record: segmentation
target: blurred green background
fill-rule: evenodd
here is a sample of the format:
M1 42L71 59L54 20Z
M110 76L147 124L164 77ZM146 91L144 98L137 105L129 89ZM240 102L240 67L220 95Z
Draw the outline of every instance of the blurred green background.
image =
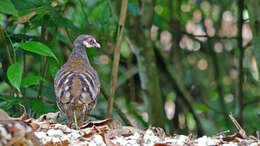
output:
M113 117L125 124L125 120L122 120L122 112L134 126L146 128L150 125L164 127L167 132L183 134L193 133L213 135L223 130L236 130L227 114L232 114L248 133L253 133L260 128L260 95L259 78L260 56L260 0L254 0L246 1L240 0L128 0L127 13L122 41L120 47L120 58L118 76L118 81L116 87L115 102L121 111L120 117L117 110L113 110ZM19 104L25 105L27 112L32 117L36 118L45 113L58 111L53 86L53 79L58 69L67 59L71 51L73 41L79 34L92 34L103 47L99 49L90 48L86 51L93 66L97 71L100 77L102 88L96 108L89 118L96 119L104 119L106 115L107 101L103 95L110 93L110 82L113 63L113 55L117 39L121 6L121 0L0 0L0 107L8 112L11 116L16 117L22 114L23 110Z

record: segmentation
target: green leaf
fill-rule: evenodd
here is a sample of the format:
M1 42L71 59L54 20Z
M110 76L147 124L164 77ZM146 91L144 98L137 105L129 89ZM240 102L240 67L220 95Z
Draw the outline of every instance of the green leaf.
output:
M98 18L100 22L104 22L104 23L108 21L108 20L111 15L110 12L111 14L110 9L108 5L105 5L105 6Z
M123 57L128 58L131 53L131 51L126 42L124 40L121 44L121 46L120 53Z
M59 21L62 23L60 23L60 27L71 28L69 29L79 30L79 28L74 25L72 21L66 18L62 17L62 19L61 17Z
M24 100L21 98L19 98L11 96L7 96L3 97L5 96L0 96L0 100L3 100L3 102L1 102L0 107L1 108L5 110L9 110L11 108L15 105L21 104L20 103Z
M58 60L56 56L54 54L50 48L40 42L32 41L26 41L28 42L20 43L19 42L19 46L25 50L31 52L44 56L46 56L53 57L58 63Z
M1 82L0 85L0 93L2 93L7 90L10 89L9 83L8 85L6 82Z
M88 9L88 16L89 14L88 20L93 21L97 21L95 20L99 19L99 21L107 21L107 20L109 17L110 12L109 10L109 6L106 1L99 0Z
M18 15L17 11L14 6L12 2L10 1L12 0L0 0L0 12L16 16L17 18L18 16Z
M24 88L26 88L30 86L39 84L41 80L42 81L47 81L45 79L39 76L28 76L30 77L26 77L22 79L21 87L22 86Z
M38 100L34 99L36 100L31 100L29 103L33 111L40 115L50 112L56 112L57 110L55 107L57 106L53 105L52 105L41 102L43 101Z
M44 6L44 1L42 0L10 0L13 1L13 4L15 7L19 12L20 13L22 11L27 11L31 9L37 9L35 8L42 6L40 7ZM47 4L46 1L45 3Z
M22 73L20 65L20 63L14 63L16 64L12 64L11 67L10 65L7 71L7 75L8 79L12 86L16 88L19 92L20 90L21 81L22 77Z

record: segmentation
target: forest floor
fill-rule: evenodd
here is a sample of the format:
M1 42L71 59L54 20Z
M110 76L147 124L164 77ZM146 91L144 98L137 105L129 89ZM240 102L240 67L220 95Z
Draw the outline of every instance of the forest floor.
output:
M6 121L0 120L0 145L27 145L29 146L34 145L55 146L80 145L101 146L105 145L112 146L116 146L120 145L125 146L137 145L148 146L180 146L184 145L191 146L201 146L214 145L237 146L235 145L244 146L260 146L260 139L253 136L247 136L245 131L234 121L239 131L230 136L223 136L224 132L214 136L208 136L196 137L191 134L187 136L183 135L170 135L164 132L163 128L155 127L151 127L146 130L142 130L135 127L123 126L117 121L113 119L108 119L100 121L88 121L78 130L72 129L55 121L60 113L48 113L37 119L30 118L25 114L20 118L5 120Z

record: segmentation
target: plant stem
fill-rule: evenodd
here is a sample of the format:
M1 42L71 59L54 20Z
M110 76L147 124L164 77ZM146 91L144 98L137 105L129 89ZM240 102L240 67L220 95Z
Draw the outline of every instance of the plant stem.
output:
M11 45L13 49L13 56L14 54L13 59L15 64L16 62L16 50L10 37L8 33L4 30L4 34L5 33L7 37L10 42Z
M243 125L243 112L244 106L243 97L243 93L244 75L243 64L244 54L243 41L242 36L243 18L244 0L239 0L238 3L238 9L239 13L238 18L238 36L237 40L239 53L238 60L238 81L237 95L238 113L238 120L242 127Z
M46 70L47 66L46 68L47 64L47 60L46 56L43 56L43 65L41 66L43 66L41 70L41 75L44 79L46 75ZM42 93L43 83L41 80L39 89L38 93L38 97L40 97ZM42 101L44 102L45 100L43 97Z
M224 113L224 120L227 116L228 118L228 110L226 106L226 104L224 98L223 81L222 83L223 78L223 74L221 68L221 59L219 59L218 53L217 55L213 49L210 49L209 52L213 63L214 69L214 75L216 83L218 95L218 98L222 113ZM212 46L209 48L213 48L212 41L209 40L209 46ZM228 121L226 119L225 121L226 125Z
M46 56L43 56L43 63L41 69L41 75L44 79L46 72L45 74L46 70L45 72L46 68ZM41 37L44 41L44 39L47 40L48 40L48 33L46 28L44 27L42 27L41 32ZM38 98L40 98L42 91L43 83L41 80L40 82L38 94ZM41 100L44 101L44 99Z
M117 80L118 68L120 57L120 48L123 35L124 29L125 20L127 11L127 8L128 0L123 0L121 6L120 18L118 26L118 31L116 45L114 52L114 57L112 73L110 85L111 85L110 92L109 101L108 99L107 116L105 117L110 118L112 117L112 113L114 97L115 93L116 85Z
M23 79L26 73L26 55L24 51L23 53L23 73L22 77ZM26 96L26 88L22 88L22 92L23 96Z
M5 49L8 59L10 65L13 64L13 61L11 57L7 43L5 37L4 32L0 24L0 34L3 41L3 42Z

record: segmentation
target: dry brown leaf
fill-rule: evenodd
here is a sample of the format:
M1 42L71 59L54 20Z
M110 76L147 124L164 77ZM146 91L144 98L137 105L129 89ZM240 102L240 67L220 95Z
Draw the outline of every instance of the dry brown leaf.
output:
M116 136L119 137L121 136L126 137L133 135L133 134L129 129L125 128L120 128L122 129L117 129L111 130L109 131L105 134L107 138L112 139L116 137Z
M85 138L89 138L91 137L96 133L93 132L89 132L91 133L86 133L82 136Z

